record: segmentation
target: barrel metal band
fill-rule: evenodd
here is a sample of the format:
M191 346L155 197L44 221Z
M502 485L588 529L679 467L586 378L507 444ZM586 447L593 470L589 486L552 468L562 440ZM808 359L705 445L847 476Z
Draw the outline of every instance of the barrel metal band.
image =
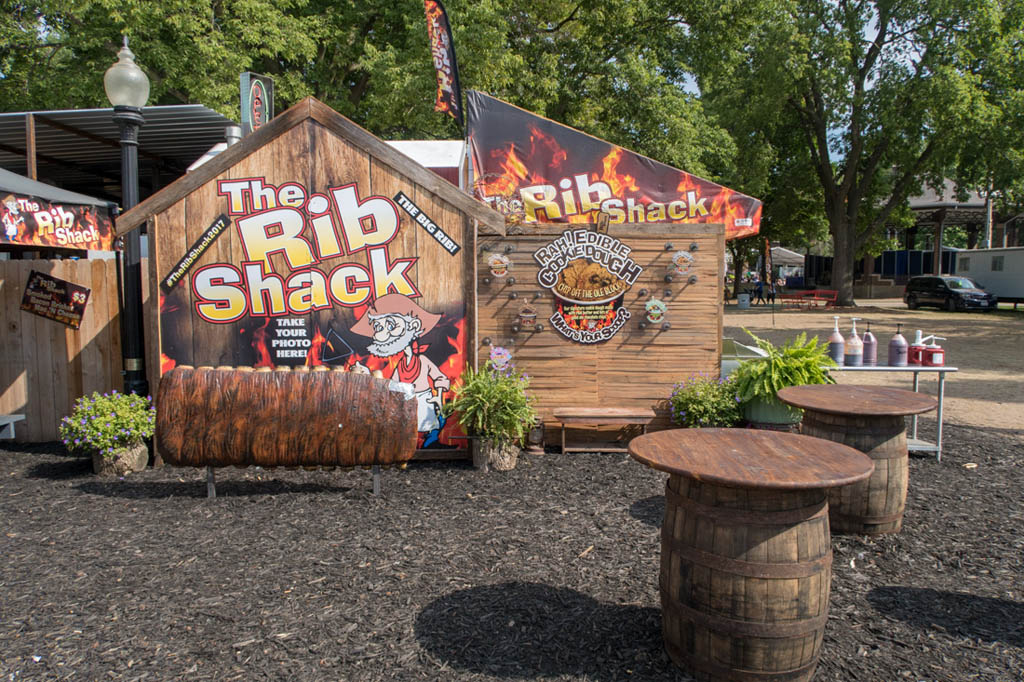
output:
M701 566L723 570L732 574L761 579L789 579L806 578L818 575L830 568L832 563L832 553L831 549L824 555L816 559L795 563L783 563L751 562L732 558L704 551L687 545L676 538L668 536L663 529L662 544L668 544L674 554L685 560Z
M669 487L669 482L666 482L665 494L675 505L685 508L689 513L727 522L747 525L766 526L791 525L825 516L828 508L827 499L823 496L822 502L808 507L786 510L760 512L743 509L709 506L691 499L684 497Z
M878 422L885 417L873 419L869 425L859 426L843 423L839 423L823 420L817 415L806 412L801 425L801 433L808 435L815 435L807 431L816 431L822 434L814 437L821 437L827 440L833 440L832 435L847 436L874 436L880 439L888 439L897 438L906 432L906 427L903 421L903 417L897 417L898 421L888 425L884 422Z
M836 511L831 511L830 518L834 521L841 521L852 522L858 524L879 524L895 522L903 518L905 512L901 511L887 515L865 515L843 514Z
M666 640L665 647L674 658L684 661L687 667L693 670L707 674L719 679L735 680L737 682L790 682L807 679L816 667L820 656L820 651L814 656L810 662L801 667L782 671L762 671L740 670L720 665L712 661L695 659L673 643Z
M812 635L824 628L827 621L827 608L819 615L792 622L756 622L733 619L720 614L709 614L692 608L673 599L663 599L662 608L669 610L682 620L727 636L759 637L769 639L778 639Z

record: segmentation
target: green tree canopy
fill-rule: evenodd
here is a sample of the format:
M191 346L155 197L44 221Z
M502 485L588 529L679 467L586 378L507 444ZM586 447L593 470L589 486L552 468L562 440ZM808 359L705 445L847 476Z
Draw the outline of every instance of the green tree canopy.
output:
M774 151L773 190L807 186L801 179L809 173L815 178L834 248L833 285L840 291L840 303L851 304L854 260L926 181L937 185L950 170L961 166L964 179L976 179L998 168L1015 177L1007 158L994 153L978 154L981 145L998 144L1003 155L1020 150L1019 139L1000 126L1019 114L1019 81L1023 23L1019 0L831 0L751 0L745 1L700 0L678 4L689 28L687 47L682 58L694 67L707 108L714 113L731 112L728 126L743 150L746 130L760 132Z
M453 121L433 111L435 83L422 2L411 0L106 0L12 0L0 21L0 107L7 111L106 106L101 75L113 61L123 33L152 81L151 104L202 103L234 119L238 116L238 74L250 70L274 76L279 110L311 94L375 133L388 138L432 138L461 136ZM523 107L683 169L716 179L734 164L735 148L729 135L708 116L697 99L678 86L684 69L673 53L684 37L684 26L668 20L660 0L609 0L600 4L562 0L449 0L446 5L453 28L463 87L479 89Z

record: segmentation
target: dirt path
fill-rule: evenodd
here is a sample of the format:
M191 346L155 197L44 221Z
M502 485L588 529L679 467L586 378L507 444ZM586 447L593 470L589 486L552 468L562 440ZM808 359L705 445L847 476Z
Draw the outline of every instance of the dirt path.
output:
M787 342L802 330L826 343L833 326L833 315L840 314L840 328L846 337L850 331L850 316L859 316L858 331L863 333L865 321L870 321L872 332L878 337L880 365L886 361L888 344L898 323L902 323L904 336L911 340L916 329L945 338L940 344L946 350L946 365L959 368L957 373L947 375L944 406L944 422L997 430L1024 440L1024 309L1017 311L1004 309L998 312L948 312L922 309L911 311L898 299L871 300L855 308L822 309L814 310L775 309L774 315L765 306L755 306L742 312L733 305L726 305L723 334L745 344L750 338L742 331L744 327L777 344ZM876 384L910 389L910 375L895 374L838 373L837 380L841 383ZM935 378L922 378L922 391L935 391Z

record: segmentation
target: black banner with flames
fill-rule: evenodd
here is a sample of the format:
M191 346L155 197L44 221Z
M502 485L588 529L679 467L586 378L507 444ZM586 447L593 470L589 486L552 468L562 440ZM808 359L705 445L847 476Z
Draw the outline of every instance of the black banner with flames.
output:
M49 248L60 248L86 250L114 250L114 239L113 220L108 209L90 205L82 205L52 202L42 198L14 193L0 192L0 244L11 244Z
M425 12L432 56L437 78L437 90L435 102L435 111L448 112L462 127L463 118L458 70L453 40L450 26L446 12L440 0L425 0Z
M505 214L508 222L537 223L598 223L603 212L611 223L724 223L728 240L758 233L763 203L753 198L539 116L474 90L467 92L468 131L478 196Z

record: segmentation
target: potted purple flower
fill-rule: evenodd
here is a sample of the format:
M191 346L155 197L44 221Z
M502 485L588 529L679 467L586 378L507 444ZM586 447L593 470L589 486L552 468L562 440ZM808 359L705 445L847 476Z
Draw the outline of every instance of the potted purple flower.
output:
M76 401L72 414L63 418L60 425L60 435L65 446L72 454L89 454L92 458L94 471L101 475L123 475L144 469L148 462L148 450L145 441L153 436L155 425L155 410L152 404L152 398L113 391L102 395L95 391L91 396L82 396Z
M672 421L678 426L690 428L733 427L742 421L741 407L735 384L730 379L711 376L702 373L693 375L675 385L669 400Z

